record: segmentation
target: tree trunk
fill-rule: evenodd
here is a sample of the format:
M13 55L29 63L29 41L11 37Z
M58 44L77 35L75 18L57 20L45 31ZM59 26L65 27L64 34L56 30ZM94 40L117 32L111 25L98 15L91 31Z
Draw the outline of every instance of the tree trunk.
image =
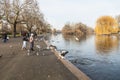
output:
M14 23L14 32L13 35L15 39L16 37L16 23Z
M28 29L28 32L31 33L31 31L32 30Z

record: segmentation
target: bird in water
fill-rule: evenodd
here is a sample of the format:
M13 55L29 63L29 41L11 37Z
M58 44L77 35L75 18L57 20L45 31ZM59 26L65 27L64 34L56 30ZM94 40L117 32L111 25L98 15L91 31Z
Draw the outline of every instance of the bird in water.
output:
M74 35L75 39L76 40L77 40L78 42L79 38L75 36Z
M65 56L68 52L69 51L64 50L62 51L61 52L61 56Z

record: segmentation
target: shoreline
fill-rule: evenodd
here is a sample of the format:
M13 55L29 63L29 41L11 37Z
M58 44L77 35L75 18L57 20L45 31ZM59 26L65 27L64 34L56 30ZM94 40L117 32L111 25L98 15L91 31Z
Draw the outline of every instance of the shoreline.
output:
M54 49L51 49L51 50L56 56L65 66L68 70L72 72L74 76L75 75L78 79L79 80L91 80L88 76L79 69L69 61L60 55L58 51ZM49 45L49 43L44 40L45 43L48 47Z

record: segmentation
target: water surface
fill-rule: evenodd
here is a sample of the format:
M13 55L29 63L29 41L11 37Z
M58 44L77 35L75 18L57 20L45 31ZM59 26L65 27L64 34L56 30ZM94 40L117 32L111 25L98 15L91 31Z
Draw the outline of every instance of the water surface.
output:
M69 60L77 67L86 74L93 80L120 80L120 48L120 35L116 35L106 36L108 35L99 36L91 35L93 36L81 37L77 42L74 37L68 36L63 36L60 34L58 35L52 35L50 38L50 43L57 46L58 50L68 50L69 52L65 57Z

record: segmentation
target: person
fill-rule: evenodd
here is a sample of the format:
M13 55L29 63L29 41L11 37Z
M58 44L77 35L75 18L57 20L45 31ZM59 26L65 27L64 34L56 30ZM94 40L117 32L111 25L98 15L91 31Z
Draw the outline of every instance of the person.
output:
M6 43L7 41L7 34L8 33L4 32L3 37L3 42Z
M34 51L33 46L34 48L34 36L33 32L30 36L30 40L29 38L30 44L30 50Z
M22 50L26 49L27 47L27 42L28 40L26 35L23 36L23 41Z

